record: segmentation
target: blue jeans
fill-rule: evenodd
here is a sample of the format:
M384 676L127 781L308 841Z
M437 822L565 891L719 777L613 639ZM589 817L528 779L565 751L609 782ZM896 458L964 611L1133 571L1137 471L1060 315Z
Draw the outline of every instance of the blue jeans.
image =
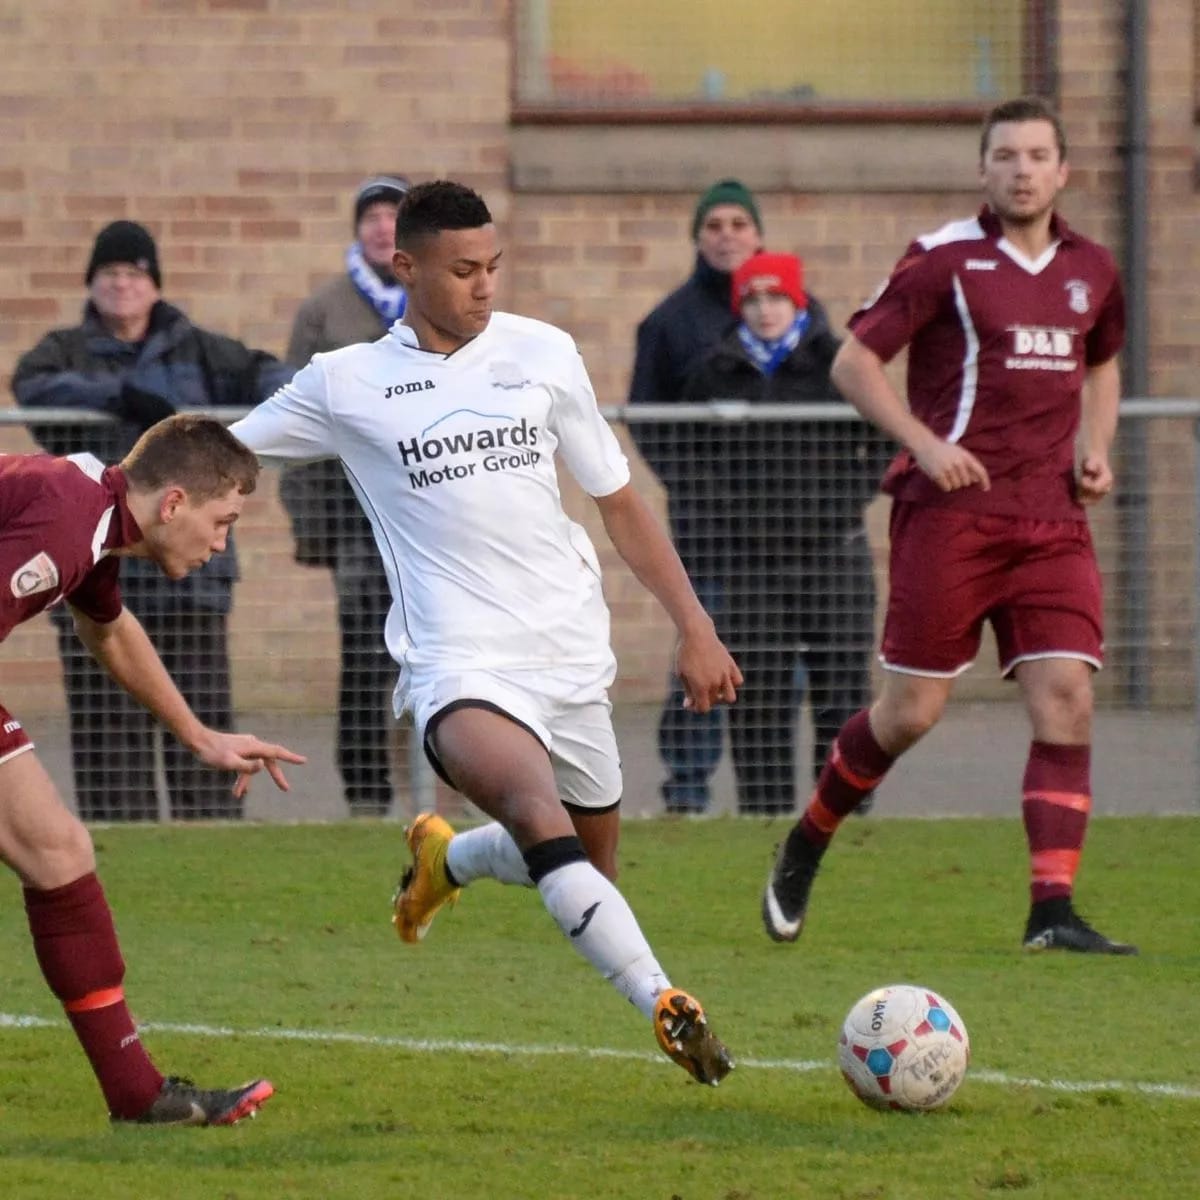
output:
M661 714L658 730L659 754L668 774L660 789L667 811L684 814L706 812L710 802L709 782L721 758L724 718L720 707L702 715L682 708L684 693L677 678L672 676L669 693ZM803 660L798 660L794 669L795 708L799 709L807 690L807 673Z
M684 692L678 680L674 678L660 717L658 732L659 754L668 774L660 789L667 812L686 813L702 813L708 808L710 800L709 782L721 758L723 743L722 717L719 708L701 715L683 708Z
M720 760L723 747L722 713L716 708L703 715L683 708L685 694L680 681L673 671L658 726L658 750L667 775L660 789L667 812L703 813L710 804L710 780ZM716 579L692 578L693 588L708 614L716 619L722 610L724 598L721 581Z
M661 795L668 813L704 813L710 805L710 782L722 756L724 716L720 707L701 715L683 707L684 691L677 677L672 674L658 726L658 750L667 775L661 787ZM720 580L708 578L692 579L697 595L707 612L717 620L722 616L725 602L724 589ZM801 705L807 686L807 677L803 661L798 659L795 665L795 707Z

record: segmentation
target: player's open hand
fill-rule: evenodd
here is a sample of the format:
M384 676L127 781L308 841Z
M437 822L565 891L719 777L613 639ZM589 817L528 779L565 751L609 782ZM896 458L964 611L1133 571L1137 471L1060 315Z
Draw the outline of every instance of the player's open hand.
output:
M195 749L197 757L206 764L217 769L237 771L238 777L233 789L234 795L240 798L247 792L251 777L265 769L280 790L289 791L289 785L279 763L305 764L307 758L280 745L264 742L252 735L210 731L207 740Z
M708 630L682 635L676 652L676 672L682 682L685 695L683 707L698 713L706 713L719 703L734 703L737 697L737 687L743 683L743 674L710 625Z
M1106 456L1094 454L1085 454L1081 457L1076 469L1076 491L1079 501L1085 505L1093 504L1103 499L1112 489L1114 482L1113 470Z
M925 445L911 451L920 469L944 491L948 492L977 485L985 491L990 490L990 479L984 466L973 454L959 445L934 437Z

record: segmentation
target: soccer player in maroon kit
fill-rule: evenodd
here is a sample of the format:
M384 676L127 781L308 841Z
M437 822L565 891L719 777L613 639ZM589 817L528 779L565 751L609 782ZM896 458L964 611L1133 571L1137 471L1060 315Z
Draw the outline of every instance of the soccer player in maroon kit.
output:
M0 642L17 626L61 599L70 604L80 638L111 675L210 767L240 772L234 791L243 794L252 775L264 767L282 790L288 787L278 762L303 763L300 755L249 735L220 732L204 726L189 709L136 618L122 606L117 572L122 555L152 559L171 579L179 579L220 551L258 477L258 460L218 422L184 414L153 425L119 466L106 468L94 456L0 455ZM161 1076L141 1044L122 991L125 968L109 909L96 873L92 842L83 824L65 807L18 719L4 707L0 696L0 859L20 877L36 955L48 985L60 1001L97 1077L113 1120L158 1124L231 1124L255 1111L274 1091L262 1078L232 1089L202 1090L182 1078Z
M1118 274L1109 252L1071 230L1053 209L1068 174L1064 133L1057 114L1037 99L1001 103L986 118L981 141L981 182L987 203L976 218L954 222L913 242L876 298L855 313L832 378L848 400L903 447L884 479L892 498L890 592L880 657L886 675L877 701L843 725L804 814L782 846L763 898L762 916L770 937L793 942L801 933L814 874L837 827L882 780L891 765L941 718L956 677L973 663L985 619L995 631L1002 673L1018 682L1033 730L1023 784L1023 813L1032 866L1031 906L1024 948L1132 955L1135 947L1112 941L1083 921L1072 906L1073 886L1090 809L1091 673L1102 665L1102 587L1084 507L1102 499L1114 485L1109 455L1116 428L1119 398L1118 352L1124 336L1124 305ZM907 408L887 379L883 365L908 344Z

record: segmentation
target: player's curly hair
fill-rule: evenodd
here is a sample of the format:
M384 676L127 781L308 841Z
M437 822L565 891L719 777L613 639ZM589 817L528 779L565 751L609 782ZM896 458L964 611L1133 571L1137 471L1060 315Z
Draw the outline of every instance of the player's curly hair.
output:
M1040 97L1027 96L1009 100L996 105L985 117L981 131L980 158L985 160L988 150L991 132L994 126L1000 123L1034 121L1041 120L1050 123L1053 128L1061 162L1067 159L1067 140L1062 120L1052 106Z
M152 492L173 485L183 488L194 502L201 503L225 495L234 487L245 496L255 490L260 467L256 455L242 443L219 421L194 414L179 413L160 421L144 432L120 464L131 486L139 491Z
M395 245L399 248L410 247L413 243L447 230L474 229L492 223L493 217L481 196L466 185L448 180L435 180L416 185L409 190L401 202L396 219Z

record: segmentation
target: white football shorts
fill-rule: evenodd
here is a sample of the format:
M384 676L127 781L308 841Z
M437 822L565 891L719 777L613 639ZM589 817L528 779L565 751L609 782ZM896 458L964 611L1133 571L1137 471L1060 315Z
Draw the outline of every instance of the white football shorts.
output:
M450 708L473 702L498 710L529 730L542 743L550 757L561 800L568 805L595 810L611 808L621 800L622 776L607 690L615 674L615 661L588 665L573 664L555 668L485 669L451 672L428 669L403 672L396 696L412 715L416 732L438 776L447 778L426 736L431 721Z

